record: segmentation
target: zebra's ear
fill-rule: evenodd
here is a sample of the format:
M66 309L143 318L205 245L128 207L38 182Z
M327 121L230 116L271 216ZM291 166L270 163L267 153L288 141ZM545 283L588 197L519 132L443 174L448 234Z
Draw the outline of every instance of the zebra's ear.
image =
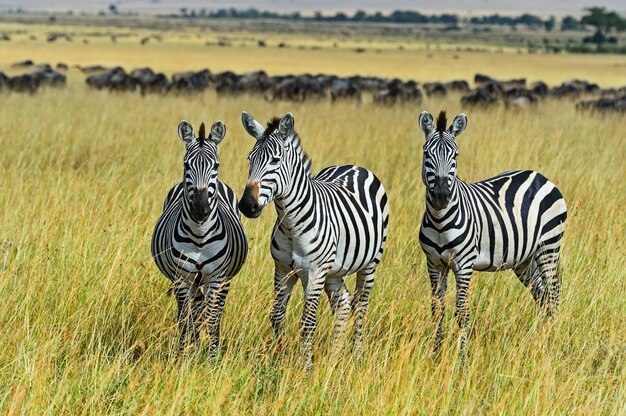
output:
M427 137L430 134L434 128L433 119L432 115L428 112L427 111L423 111L419 116L419 125L421 129Z
M194 138L193 133L193 129L190 123L184 120L183 120L179 123L178 127L178 131L179 137L183 142L187 144L191 142Z
M247 133L253 137L258 140L263 134L264 130L263 126L256 121L250 114L244 111L242 114L242 123Z
M456 116L448 130L451 134L452 133L455 137L459 135L464 131L466 127L468 122L467 117L464 113L461 113Z
M280 119L279 126L279 131L283 137L284 138L286 138L293 134L294 128L294 120L293 115L289 112L288 112Z
M209 138L213 143L217 144L221 143L225 136L226 132L226 128L224 123L220 120L218 120L212 125L210 134Z

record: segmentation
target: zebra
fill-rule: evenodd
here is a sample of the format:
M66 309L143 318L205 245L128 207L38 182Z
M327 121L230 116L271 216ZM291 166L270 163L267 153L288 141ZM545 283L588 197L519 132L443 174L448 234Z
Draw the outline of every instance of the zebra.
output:
M491 271L512 269L521 281L530 291L537 304L550 316L558 309L560 292L559 258L567 211L565 200L557 187L540 173L528 170L510 171L476 183L464 182L456 176L456 164L458 153L456 139L467 127L467 116L461 112L446 130L446 112L439 113L435 128L432 115L425 111L419 115L419 125L426 138L423 148L422 180L426 187L426 206L419 235L420 246L426 255L432 293L432 313L436 326L434 345L434 355L440 351L442 340L442 325L444 313L444 297L447 285L446 279L449 269L455 274L457 290L455 316L460 329L460 357L462 363L466 350L469 315L468 294L472 271Z
M355 315L354 334L354 353L360 353L362 344L362 326L374 280L375 272L380 262L387 237L388 215L388 202L385 190L379 179L367 169L351 165L327 167L313 177L311 162L301 146L300 138L294 130L294 117L288 112L281 119L273 118L264 129L250 114L242 112L243 127L256 141L248 157L250 165L248 182L239 204L241 212L250 219L258 217L264 207L274 199L277 213L270 249L275 264L274 283L275 298L270 311L270 319L277 341L282 341L287 304L296 281L300 279L304 290L304 305L301 321L303 355L306 371L312 369L312 345L317 323L317 309L322 290L326 291L335 319L333 334L333 346L344 336L349 314ZM352 297L344 282L344 276L357 274L355 290Z
M209 357L212 361L216 356L219 343L220 322L231 280L239 271L246 259L248 247L246 237L241 222L235 193L225 184L218 179L219 159L216 148L225 137L226 129L222 121L215 122L211 128L209 136L205 138L205 127L203 122L196 138L190 124L183 120L178 127L179 138L186 144L186 153L184 157L184 179L169 191L165 200L163 212L154 229L151 247L153 257L160 271L173 282L172 289L177 301L181 351L199 340L201 326L206 323L209 335Z

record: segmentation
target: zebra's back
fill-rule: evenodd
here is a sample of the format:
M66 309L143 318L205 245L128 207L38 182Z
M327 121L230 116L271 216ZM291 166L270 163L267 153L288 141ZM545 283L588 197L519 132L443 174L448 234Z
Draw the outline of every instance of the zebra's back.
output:
M386 240L388 220L388 202L386 192L380 180L371 172L367 169L352 165L330 166L322 170L313 178L316 190L321 197L328 210L328 217L332 219L336 236L337 252L335 261L329 272L329 276L338 275L348 275L360 270L373 262L377 264L381 258Z
M511 268L531 258L540 244L551 244L553 239L559 239L563 233L567 212L566 204L562 194L554 184L540 173L529 170L510 171L476 183L464 183L461 189L472 201L472 216L476 219L478 255L474 263L474 270L492 270Z

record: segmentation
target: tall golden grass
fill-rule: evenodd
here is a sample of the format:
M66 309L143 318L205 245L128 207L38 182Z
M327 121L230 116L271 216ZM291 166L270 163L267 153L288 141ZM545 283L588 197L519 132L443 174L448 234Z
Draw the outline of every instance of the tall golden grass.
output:
M117 95L87 90L75 80L63 91L43 91L36 96L0 95L0 347L0 410L10 414L217 414L221 413L288 414L624 414L626 410L626 263L624 174L625 142L622 116L579 113L569 101L547 101L525 111L461 109L458 98L425 101L422 106L381 107L366 103L270 103L256 97L220 97L211 92L192 97ZM330 346L331 317L326 299L322 300L312 375L305 375L299 355L298 320L302 305L301 290L294 294L289 310L286 347L274 352L268 314L273 295L269 238L275 215L270 208L257 220L242 219L251 245L247 264L233 281L222 323L223 344L218 362L211 366L204 355L179 361L174 300L166 294L169 282L158 271L150 258L149 241L167 189L181 178L184 147L175 134L177 123L184 118L195 124L223 119L228 127L225 141L220 145L221 179L241 193L247 177L246 157L253 144L239 123L242 109L261 120L290 111L316 170L331 164L355 163L373 170L383 181L390 199L390 231L385 255L378 274L366 321L364 354L355 357L346 346L334 354ZM569 215L563 252L563 305L551 324L541 319L531 298L512 272L475 274L471 290L472 328L465 369L458 368L457 328L452 315L454 284L447 295L446 337L440 362L431 360L432 335L429 284L417 235L425 203L420 173L422 136L417 127L417 116L423 108L435 112L444 107L451 116L464 110L470 119L467 131L460 139L459 177L475 181L515 167L540 170L558 185L568 202Z

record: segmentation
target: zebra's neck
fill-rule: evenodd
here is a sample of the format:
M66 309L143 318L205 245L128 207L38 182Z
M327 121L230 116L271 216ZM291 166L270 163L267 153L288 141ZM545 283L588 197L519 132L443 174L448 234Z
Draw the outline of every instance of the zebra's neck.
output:
M190 212L191 210L189 199L185 194L182 198L181 222L184 229L197 237L203 237L207 238L210 237L209 231L215 228L215 226L219 218L218 214L217 205L218 196L217 193L214 197L209 199L209 217L203 222L198 222L193 219Z
M302 219L309 214L309 209L315 202L315 197L312 178L310 176L310 162L303 153L294 147L290 153L289 161L290 171L288 175L291 179L288 185L281 196L275 200L275 204L279 219L286 227L295 229Z

